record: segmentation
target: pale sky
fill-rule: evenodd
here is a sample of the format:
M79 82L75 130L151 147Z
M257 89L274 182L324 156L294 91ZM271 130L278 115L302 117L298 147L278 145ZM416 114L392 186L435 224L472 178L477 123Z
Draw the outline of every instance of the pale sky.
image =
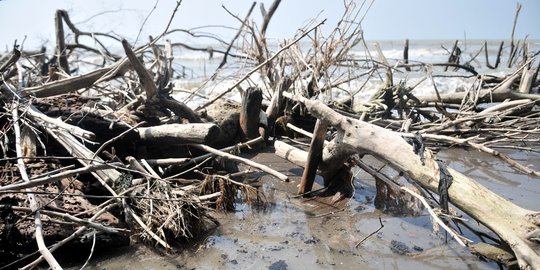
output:
M486 39L505 40L509 39L517 2L508 0L375 0L362 23L366 39L371 40L403 39L408 38L412 40L439 39ZM115 1L97 0L0 0L0 51L10 50L15 39L21 42L26 34L25 48L34 49L44 44L50 47L54 46L54 14L56 9L65 9L81 30L118 33L133 42L144 19L156 4L156 0L119 0ZM344 10L342 0L283 0L268 28L267 36L279 38L292 38L297 29L303 26L312 18L328 18L324 31L333 28ZM210 0L183 0L171 28L187 29L207 25L223 25L233 27L239 27L239 22L232 18L221 6L222 4L243 19L253 1L229 0L216 1ZM540 0L523 0L515 37L519 38L540 39ZM147 42L147 35L157 35L163 31L176 3L174 0L158 0L157 6L144 27L139 43ZM204 31L218 34L228 41L236 31L212 26ZM198 41L184 36L173 36L170 40L191 43ZM253 13L256 21L260 22L260 12L257 6ZM267 10L273 1L263 1ZM364 5L363 12L372 1L368 0ZM89 20L88 19L101 12L106 12ZM358 7L364 2L356 0Z

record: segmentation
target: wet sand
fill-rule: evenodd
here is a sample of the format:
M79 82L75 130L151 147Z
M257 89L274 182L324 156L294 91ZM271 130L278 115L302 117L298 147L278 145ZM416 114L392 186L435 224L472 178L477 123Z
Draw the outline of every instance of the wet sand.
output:
M293 197L303 170L274 155L269 148L268 152L246 156L291 176L291 182L285 183L269 176L262 176L259 181L268 203L264 209L253 209L239 201L236 212L228 214L221 213L216 215L222 224L204 239L192 245L180 253L164 255L141 245L125 248L95 257L86 269L305 269L499 269L496 264L483 261L449 238L446 242L444 232L434 233L430 218L427 214L401 216L379 210L374 207L375 183L373 178L363 173L356 175L354 197L333 207L317 201ZM474 178L492 190L519 205L534 210L540 210L540 179L525 175L491 156L471 150L450 149L438 154L439 158L447 161L450 166ZM522 152L511 154L513 158L536 169L540 169L540 154ZM368 238L356 249L356 244L380 227L379 216L385 226L380 231ZM475 240L479 239L465 229L465 236ZM474 221L470 221L471 226L478 227ZM318 187L322 182L318 179Z

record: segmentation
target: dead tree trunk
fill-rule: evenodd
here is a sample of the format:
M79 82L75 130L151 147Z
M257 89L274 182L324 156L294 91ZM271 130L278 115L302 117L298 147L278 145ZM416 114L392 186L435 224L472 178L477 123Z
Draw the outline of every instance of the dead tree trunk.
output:
M259 135L258 127L259 123L259 117L261 110L262 97L262 93L261 89L253 87L249 87L243 94L242 99L242 104L240 114L240 126L242 134L243 139L252 139L258 137Z
M302 177L298 193L303 194L312 190L313 185L317 170L317 168L322 158L322 152L323 150L327 126L323 121L317 120L313 134L314 135L311 141L308 157Z
M63 24L63 10L57 10L55 18L56 36L56 54L59 65L64 72L69 75L70 74L69 65L67 60L66 51L65 38Z
M494 193L462 174L448 167L448 169L454 180L448 191L449 201L462 210L498 234L513 250L521 268L526 269L540 269L540 245L538 240L540 236L540 213L522 208ZM338 133L333 142L350 153L369 154L387 161L391 166L422 186L434 192L438 192L438 186L440 171L437 163L429 150L424 151L425 160L423 164L418 155L413 152L413 147L406 142L399 134L371 124L342 116L320 102L299 97L298 100L303 103L312 115L337 129Z
M406 39L405 42L403 54L404 64L406 65L405 69L407 70L405 71L411 71L411 69L409 65L408 67L409 60L409 56L408 58L409 52L409 39Z

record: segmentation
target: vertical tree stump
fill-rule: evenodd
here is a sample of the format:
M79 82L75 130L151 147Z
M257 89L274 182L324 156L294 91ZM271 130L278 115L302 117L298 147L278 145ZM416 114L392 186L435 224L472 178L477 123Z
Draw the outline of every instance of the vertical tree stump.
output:
M308 157L301 180L298 193L300 194L304 194L311 191L312 189L318 166L322 158L323 147L324 147L325 136L327 129L327 124L323 121L317 120L313 134L313 137L311 141L310 148L308 153Z
M70 74L69 65L67 60L66 51L65 39L64 35L63 20L63 13L66 11L61 10L57 10L55 17L56 39L56 56L60 67L65 73Z
M259 136L259 131L258 127L259 123L259 116L261 111L262 97L262 92L260 88L254 87L250 87L242 94L242 102L240 114L240 126L242 134L241 135L242 139L253 139Z
M404 64L407 65L409 61L408 57L409 49L409 39L405 39L404 49L403 54ZM406 71L410 71L412 69L408 66L405 67Z

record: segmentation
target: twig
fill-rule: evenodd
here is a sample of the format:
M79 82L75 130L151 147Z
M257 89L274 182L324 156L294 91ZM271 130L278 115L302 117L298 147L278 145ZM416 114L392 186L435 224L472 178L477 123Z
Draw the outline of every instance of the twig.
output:
M80 235L88 229L84 226L79 228L69 236L62 240L49 247L49 250L52 252L61 247L67 243L71 241ZM101 205L105 206L102 208L95 214L88 221L93 221L116 204L109 204L116 199L111 199ZM41 256L35 260L21 269L22 270L26 270L35 268L45 257ZM12 265L17 262L17 261L5 266L6 268ZM0 268L1 270L5 268ZM25 257L21 259L25 259Z
M220 69L226 64L229 53L232 48L235 41L240 35L250 16L257 2L253 2L241 25L236 34L231 41L228 46L225 52L222 60L220 64L217 69L219 70ZM222 7L226 9L224 6Z
M258 169L268 173L274 176L283 181L288 181L289 179L287 176L266 166L252 161L241 157L230 154L208 146L201 144L195 144L191 146L193 146L200 149L213 154L232 160L243 163L250 166Z
M402 186L400 189L408 193L422 202L422 203L436 223L448 232L461 246L465 247L468 245L463 242L462 238L464 238L467 242L471 242L472 244L472 241L461 236L457 234L442 221L434 211L427 201L426 201L424 197L420 195L406 187Z
M117 234L122 233L129 232L129 230L120 228L114 228L105 226L99 223L94 222L89 220L82 219L66 213L62 213L54 211L46 210L40 210L41 214L53 217L57 217L69 221L76 223L82 226L87 226L106 233ZM13 206L13 211L18 211L30 213L33 212L30 208Z
M90 165L80 168L72 170L66 171L56 174L42 177L38 178L32 179L32 181L26 181L19 183L12 184L4 186L0 186L0 191L17 190L35 187L54 182L73 175L86 173L104 169L109 168L112 166L116 166L123 165L120 163L113 163L109 164L94 164Z
M357 248L366 240L373 235L377 233L382 229L384 228L384 225L382 221L381 216L377 217L379 218L380 227L375 231L371 233L355 245L355 248Z
M90 253L87 259L83 265L80 269L81 270L82 270L87 266L91 259L93 255L96 243L97 233L95 232L94 231L93 236L92 246L90 252Z
M35 214L34 216L35 230L35 235L36 241L39 251L44 258L52 269L63 269L58 263L45 244L45 240L43 238L43 225L41 221L41 215L35 194L28 194L28 200L30 204L30 207ZM11 112L13 117L13 128L15 132L15 146L17 154L17 166L22 179L26 182L31 182L26 171L26 167L24 163L24 159L19 157L23 156L22 152L21 141L21 131L19 125L19 109L18 107L19 103L17 99ZM31 189L27 189L27 191L32 191Z
M239 80L232 86L201 106L194 111L198 111L205 108L221 98L226 94L234 89L238 86L245 80L258 70L269 63L284 51L299 41L313 30L326 22L326 19L325 19L305 32L297 38L279 50L273 55L263 62L261 63L251 70Z
M147 15L142 23L140 27L134 43L135 44L136 44L145 25L147 21L151 15L155 10L156 9L159 2L159 0L156 0L156 1L152 9Z
M94 153L91 159L93 160L99 153L109 145L114 142L121 138L133 130L137 128L141 125L146 123L147 122L143 121L139 123L125 131L113 138L102 144Z

